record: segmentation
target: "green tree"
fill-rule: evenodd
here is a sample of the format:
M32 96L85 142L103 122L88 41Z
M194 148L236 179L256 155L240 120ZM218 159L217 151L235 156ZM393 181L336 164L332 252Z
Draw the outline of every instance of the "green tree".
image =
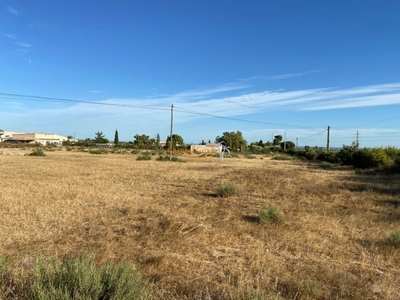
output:
M116 144L120 143L119 142L118 132L116 128L114 139L114 143Z
M172 144L174 147L177 146L182 146L184 145L184 141L182 137L181 136L177 134L173 134L172 137ZM170 145L170 136L167 136L166 144L168 148Z
M97 132L96 134L95 132L95 137L94 142L97 143L108 143L109 141L102 132Z
M247 151L247 142L243 137L242 132L238 131L234 132L234 131L231 132L224 132L222 136L217 136L216 138L216 142L224 142L228 145L227 146L231 147L231 150L235 152L240 151Z
M282 135L278 135L274 136L273 144L277 146L279 146L281 143L283 139Z
M286 141L286 146L286 150L293 149L296 147L295 143L291 141ZM285 147L285 142L281 142L281 144L280 144L282 149L284 149Z
M148 135L143 134L141 135L137 134L133 137L135 138L134 143L137 147L142 148L148 147L154 145L155 141L154 139L150 139Z
M160 141L160 137L159 133L157 133L156 140L156 144L159 145L159 144L161 140Z

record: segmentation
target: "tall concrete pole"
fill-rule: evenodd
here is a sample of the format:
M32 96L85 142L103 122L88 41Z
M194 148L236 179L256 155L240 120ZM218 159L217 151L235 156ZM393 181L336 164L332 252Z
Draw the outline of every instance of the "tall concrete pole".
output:
M328 126L327 133L327 150L330 150L330 126Z

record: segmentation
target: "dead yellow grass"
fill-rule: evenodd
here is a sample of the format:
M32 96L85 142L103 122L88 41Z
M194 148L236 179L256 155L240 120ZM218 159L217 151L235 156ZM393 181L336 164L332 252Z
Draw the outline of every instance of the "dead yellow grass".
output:
M10 255L27 262L38 253L60 257L92 251L100 261L111 260L122 260L140 265L141 271L154 285L155 299L233 298L238 299L256 295L289 299L398 299L400 282L400 250L388 245L385 240L389 233L400 228L399 175L363 175L347 169L322 170L317 165L298 162L239 158L219 160L218 158L190 159L185 163L150 161L135 161L136 155L92 155L85 153L56 151L46 153L47 157L39 157L0 155L1 184L0 191L0 254ZM258 212L269 205L275 205L284 215L284 224L262 226L258 221ZM235 184L239 194L226 198L217 197L217 188L228 183Z

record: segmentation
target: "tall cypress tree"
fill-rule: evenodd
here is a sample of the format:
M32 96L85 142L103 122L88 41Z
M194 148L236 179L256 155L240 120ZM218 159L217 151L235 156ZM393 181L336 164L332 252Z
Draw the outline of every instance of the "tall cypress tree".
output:
M116 144L120 143L119 142L118 132L116 128L114 140L115 145Z

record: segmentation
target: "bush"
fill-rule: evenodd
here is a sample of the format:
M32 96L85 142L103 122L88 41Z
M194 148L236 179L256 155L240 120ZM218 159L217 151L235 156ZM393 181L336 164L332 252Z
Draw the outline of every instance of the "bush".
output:
M319 150L317 153L317 158L318 160L330 163L338 163L340 160L338 156L338 152L331 150Z
M284 161L289 160L293 160L296 158L288 155L279 155L274 157L273 156L272 160L279 160Z
M274 223L279 224L277 223L282 223L284 220L283 214L275 207L273 206L269 206L267 209L261 210L259 215L260 223L263 224Z
M332 164L329 162L323 161L322 163L321 161L320 167L323 169L330 169L332 168Z
M93 255L88 254L77 258L67 258L61 261L39 257L35 261L32 272L29 276L26 276L26 270L20 271L11 268L8 260L0 256L0 299L30 299L34 300L57 299L146 299L150 298L150 290L145 280L139 275L137 270L124 263L116 264L108 263L101 265L96 264Z
M91 154L100 154L98 155L104 154L108 154L108 150L106 149L92 149L88 152Z
M46 156L46 155L41 148L38 148L34 150L28 155L31 156Z
M223 186L222 186L217 189L217 195L220 197L227 197L235 195L237 192L235 185L231 184L227 184Z
M388 236L387 240L389 244L397 248L400 248L400 230L398 230L393 232Z
M151 156L147 154L143 154L145 155L141 155L136 158L136 160L141 161L147 160L151 160Z

